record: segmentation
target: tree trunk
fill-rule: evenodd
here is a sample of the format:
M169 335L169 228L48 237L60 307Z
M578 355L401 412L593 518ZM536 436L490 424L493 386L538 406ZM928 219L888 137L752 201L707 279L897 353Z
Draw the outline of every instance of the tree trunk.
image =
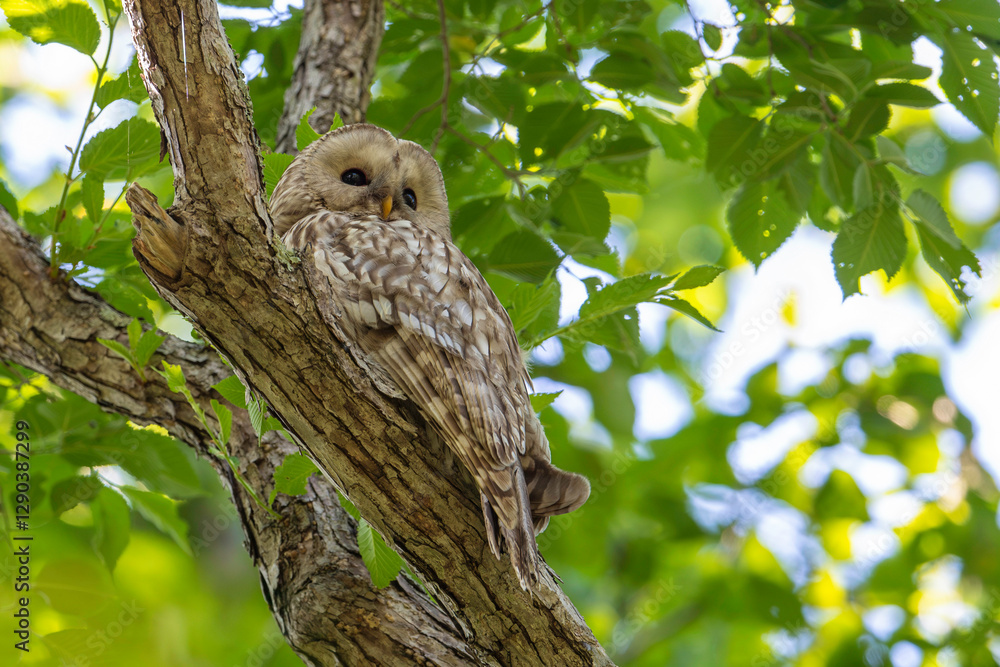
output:
M354 548L353 527L325 480L313 480L306 496L279 499L280 521L258 507L212 456L213 464L232 492L244 528L247 547L261 574L265 596L290 644L307 663L318 665L486 664L493 665L611 665L575 608L549 575L544 575L536 596L521 592L508 560L498 561L488 551L475 484L431 434L412 404L400 398L397 390L371 373L363 355L343 337L311 264L298 263L273 241L262 187L259 143L251 122L251 104L212 0L126 0L139 60L175 175L175 207L165 213L149 193L133 185L128 196L139 232L134 243L137 258L161 296L186 315L232 364L240 378L266 400L290 433L418 574L437 598L440 610L402 577L388 589L375 591ZM141 423L157 423L204 454L208 437L185 402L169 392L158 376L143 385L128 367L96 342L97 337L125 339L127 318L84 289L45 278L46 263L35 245L4 215L0 215L0 292L3 296L0 335L4 356L52 378L57 384ZM260 448L244 414L236 416L232 446L244 476L261 498L269 495L274 467L296 448L270 433ZM182 365L194 395L206 404L212 393L209 387L229 373L209 349L171 339L159 350L165 360ZM374 53L344 49L342 71L361 72L357 101L342 101L341 114L364 109ZM324 94L304 83L296 95ZM381 6L364 15L381 24ZM372 51L379 37L358 27L369 38ZM187 45L186 63L181 61L183 38Z
M278 126L276 151L292 154L296 152L295 130L302 116L312 108L316 109L309 122L318 133L324 133L330 128L336 112L346 124L363 122L370 97L370 88L385 22L384 6L381 0L305 0L302 33L291 83L285 95L285 107Z

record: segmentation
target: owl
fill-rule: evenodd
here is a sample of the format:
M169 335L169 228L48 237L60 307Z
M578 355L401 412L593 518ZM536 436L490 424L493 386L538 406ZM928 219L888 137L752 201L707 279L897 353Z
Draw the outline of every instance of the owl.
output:
M324 276L343 330L411 399L473 477L480 492L488 544L498 560L506 547L522 589L530 590L539 577L540 559L534 536L546 528L550 516L572 511L585 503L591 488L585 477L553 467L547 439L529 400L530 380L510 318L477 268L452 242L447 198L440 168L432 156L416 143L400 140L381 128L360 124L341 127L312 143L291 163L274 190L270 206L276 233Z

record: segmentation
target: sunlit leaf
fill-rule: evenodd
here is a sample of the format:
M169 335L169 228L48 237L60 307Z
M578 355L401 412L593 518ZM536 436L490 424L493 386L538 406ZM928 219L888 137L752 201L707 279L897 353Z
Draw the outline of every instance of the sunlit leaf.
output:
M997 67L992 53L977 43L972 36L964 32L943 31L936 39L944 54L940 84L952 104L987 136L992 137L1000 112L1000 90L997 86Z
M758 182L748 180L734 196L726 212L727 223L734 243L743 256L757 267L772 254L791 236L805 213L790 205L785 194L774 181Z
M91 137L81 152L80 161L80 169L95 178L103 180L130 179L159 167L160 135L159 127L150 122L137 117L133 117L110 129L102 131Z
M879 201L845 220L833 245L832 254L836 276L845 298L860 291L858 280L866 274L882 269L888 278L892 278L899 270L905 257L907 243L897 205L890 201Z
M11 216L16 221L20 216L19 209L16 198L12 194L4 180L0 177L0 207L3 207Z
M97 492L96 496L90 503L96 532L93 541L94 547L110 571L114 570L119 558L124 551L130 540L131 521L128 505L119 493L109 488L103 487Z
M162 495L127 486L120 487L133 506L144 518L169 537L186 553L191 554L190 547L187 540L188 524L179 516L177 503Z
M28 37L38 44L60 43L70 47L86 55L92 55L97 48L100 37L100 30L95 16L89 5L78 0L0 0L0 6L11 28Z
M228 401L238 408L247 409L246 392L246 388L235 374L212 386L217 391Z

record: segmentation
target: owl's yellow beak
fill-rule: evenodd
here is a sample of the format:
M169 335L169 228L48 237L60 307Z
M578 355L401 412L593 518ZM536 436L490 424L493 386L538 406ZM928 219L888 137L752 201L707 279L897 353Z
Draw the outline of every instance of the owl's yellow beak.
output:
M387 220L389 215L391 212L393 204L392 196L388 196L383 199L381 203L382 209L382 219Z

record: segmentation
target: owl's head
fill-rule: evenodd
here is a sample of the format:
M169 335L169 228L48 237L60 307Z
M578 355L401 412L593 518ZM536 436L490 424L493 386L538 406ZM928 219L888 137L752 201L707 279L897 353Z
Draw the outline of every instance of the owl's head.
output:
M391 133L372 125L356 124L343 127L327 134L306 148L290 165L275 188L270 205L276 233L282 235L301 218L320 210L327 210L377 216L385 220L405 219L450 238L450 222L447 199L440 168L430 153L414 142L396 139Z

